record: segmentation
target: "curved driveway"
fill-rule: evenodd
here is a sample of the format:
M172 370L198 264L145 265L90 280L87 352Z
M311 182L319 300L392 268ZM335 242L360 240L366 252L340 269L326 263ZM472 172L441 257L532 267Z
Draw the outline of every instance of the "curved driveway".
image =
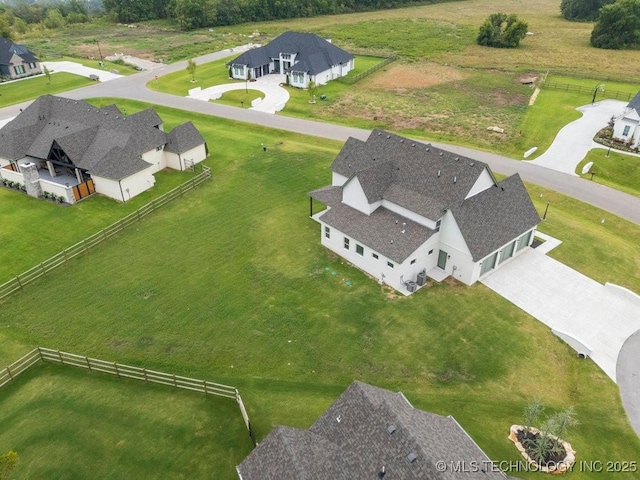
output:
M638 367L640 364L640 330L627 339L623 345L617 360L617 381L620 391L623 405L633 429L640 437L640 374Z

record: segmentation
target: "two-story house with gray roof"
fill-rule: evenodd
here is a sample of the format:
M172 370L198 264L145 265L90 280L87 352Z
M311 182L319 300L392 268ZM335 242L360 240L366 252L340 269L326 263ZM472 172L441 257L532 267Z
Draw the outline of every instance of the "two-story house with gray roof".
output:
M324 39L314 34L293 32L289 31L282 34L266 45L248 51L228 63L232 78L245 80L255 78L274 73L279 74L287 74L289 78L289 85L306 89L312 80L316 85L324 84L331 80L347 75L355 66L354 56L332 44L329 40Z
M24 185L28 194L38 197L46 192L64 198L66 202L73 203L91 193L95 192L120 201L126 201L155 185L155 173L166 168L183 171L207 157L206 141L191 122L178 126L168 133L164 132L162 120L152 108L126 116L114 105L96 108L81 100L74 100L48 95L38 98L10 122L0 129L0 177Z
M333 179L331 186L310 192L310 197L325 204L328 208L312 217L320 223L322 244L378 280L407 295L423 285L426 275L440 281L449 275L469 286L531 245L535 229L540 219L518 174L498 182L487 164L445 150L375 129L366 141L350 138L345 144L331 166Z
M636 148L640 147L640 92L638 92L632 100L628 104L623 113L614 119L614 125L612 135L613 139L618 139L623 141L629 143L632 148Z
M289 480L312 479L352 480L363 479L446 480L503 480L508 477L499 470L453 417L445 417L414 408L404 395L356 381L346 390L309 429L278 426L236 467L240 480Z
M26 46L13 43L11 40L0 37L0 75L12 80L42 73L40 62L30 50Z

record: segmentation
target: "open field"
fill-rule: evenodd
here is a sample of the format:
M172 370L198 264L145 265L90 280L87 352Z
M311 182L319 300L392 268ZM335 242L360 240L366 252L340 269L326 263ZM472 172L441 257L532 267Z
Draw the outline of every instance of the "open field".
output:
M250 453L252 445L235 400L220 398L91 373L64 366L39 364L0 391L0 451L15 450L20 454L18 466L11 479L58 478L75 479L98 478L150 478L150 472L154 478L208 478L213 470L233 471L238 452Z
M65 91L86 86L92 83L90 79L81 76L63 72L51 73L51 80L48 84L47 77L43 75L32 77L22 80L0 84L0 108L33 99L41 95L48 94L54 94Z
M394 298L381 290L377 283L320 247L318 225L308 218L307 192L330 182L329 166L339 148L338 143L188 114L210 142L213 179L97 249L4 302L0 311L0 357L6 364L37 344L234 385L241 390L259 440L276 424L307 427L354 378L403 392L419 408L455 416L493 460L517 460L521 457L506 438L509 426L520 421L522 408L538 395L554 410L575 404L581 424L567 436L582 460L635 460L640 444L625 418L616 386L590 361L582 361L547 328L480 284L470 288L453 282L431 285L409 298ZM548 198L553 203L541 230L565 241L553 255L584 272L640 291L639 226L611 217L601 226L597 209L534 187L531 192L540 211ZM216 478L233 479L236 473L223 465L238 463L246 452L231 445L231 460L218 468ZM158 107L161 117L178 123L184 113ZM602 479L601 473L576 473L566 478ZM118 102L129 113L145 106L135 102ZM24 441L17 432L12 444L0 444L6 449ZM114 447L107 444L100 468ZM210 438L211 448L226 448ZM530 479L539 475L517 473L519 477ZM175 444L176 455L182 454L182 443ZM259 147L262 142L270 147L265 153Z

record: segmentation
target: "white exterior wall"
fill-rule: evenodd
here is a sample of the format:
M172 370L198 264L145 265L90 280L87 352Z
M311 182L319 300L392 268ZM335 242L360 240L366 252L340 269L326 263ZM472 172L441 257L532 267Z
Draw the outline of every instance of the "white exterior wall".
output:
M335 172L332 172L332 186L342 186L348 179L349 178L342 175Z
M166 157L163 149L158 150L154 149L140 155L142 159L147 162L151 164L152 173L155 173L167 167L166 161Z
M485 167L481 174L476 181L470 190L465 198L465 200L491 187L496 186L491 176Z
M155 179L150 167L142 171L132 175L120 181L94 176L92 178L94 182L96 192L119 201L126 201L147 190L155 185Z
M230 65L231 69L231 78L243 80L247 80L247 69L245 65ZM241 66L241 74L240 72L236 73L236 69Z
M181 171L185 170L185 160L187 160L196 163L203 161L206 157L206 149L204 144L203 144L181 154L177 154L169 152L164 152L165 158L165 164L167 168Z
M331 250L361 270L375 278L378 282L382 282L403 293L408 294L407 288L403 283L411 280L415 281L419 272L423 270L429 271L436 265L438 250L438 236L434 235L411 255L401 264L396 263L383 255L334 228L330 227L330 238L326 238L325 233L326 224L321 222L321 244ZM356 252L356 245L362 245L364 249L362 256ZM349 238L349 250L344 248L344 237ZM386 262L390 262L394 265L392 269ZM429 250L433 250L432 255L428 254ZM373 255L374 253L378 255L377 260ZM415 259L415 264L410 263Z
M295 81L294 79L294 75L290 73L289 75L288 73L290 85L294 87L301 88L307 88L309 83L310 78L309 77L306 73L303 74L303 78L302 81Z
M327 83L334 78L332 75L332 68L330 68L326 70L315 75L310 75L310 79L314 81L316 85L322 85Z
M11 170L2 168L1 170L0 168L0 177L14 182L18 182L23 185L24 185L24 178L22 174L23 173L13 171Z
M382 202L374 202L373 204L369 204L361 185L357 177L353 177L343 188L343 203L369 216Z
M445 271L458 280L468 285L473 283L474 264L473 259L466 243L452 213L447 211L442 220L440 234L440 241L439 250L445 251L448 255L447 261L445 267Z
M397 213L413 221L430 229L435 229L436 225L436 221L428 219L425 217L392 202L382 199L381 206L395 213Z
M72 187L65 187L65 186L40 179L40 185L43 192L48 192L54 194L58 196L63 196L66 202L71 204L75 203L75 199Z
M639 127L640 119L635 111L631 110L623 116L615 121L612 136L617 139L621 139L627 142L634 138L635 140L633 146L637 146L640 142L640 136ZM623 135L625 126L630 126L629 131L627 135Z

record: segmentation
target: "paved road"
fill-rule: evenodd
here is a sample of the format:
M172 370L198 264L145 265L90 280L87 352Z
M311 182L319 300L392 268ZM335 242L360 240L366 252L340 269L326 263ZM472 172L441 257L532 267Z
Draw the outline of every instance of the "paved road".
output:
M636 433L640 436L640 373L639 369L640 361L640 331L638 331L625 342L619 355L617 363L617 381L621 394L622 402L630 422Z
M187 62L182 61L156 69L67 92L61 95L69 98L80 99L99 97L116 97L138 100L166 106L294 132L342 141L350 137L364 139L368 137L369 131L360 129L265 113L222 105L156 92L146 88L146 83L169 73L185 69ZM513 160L503 156L468 148L434 143L435 145L487 163L497 172L508 175L518 172L524 180L550 189L590 204L640 225L640 198L568 174L555 171L527 162ZM247 49L248 45L210 54L195 59L198 64L238 55ZM25 108L30 102L0 109L0 119L16 116L21 108Z

